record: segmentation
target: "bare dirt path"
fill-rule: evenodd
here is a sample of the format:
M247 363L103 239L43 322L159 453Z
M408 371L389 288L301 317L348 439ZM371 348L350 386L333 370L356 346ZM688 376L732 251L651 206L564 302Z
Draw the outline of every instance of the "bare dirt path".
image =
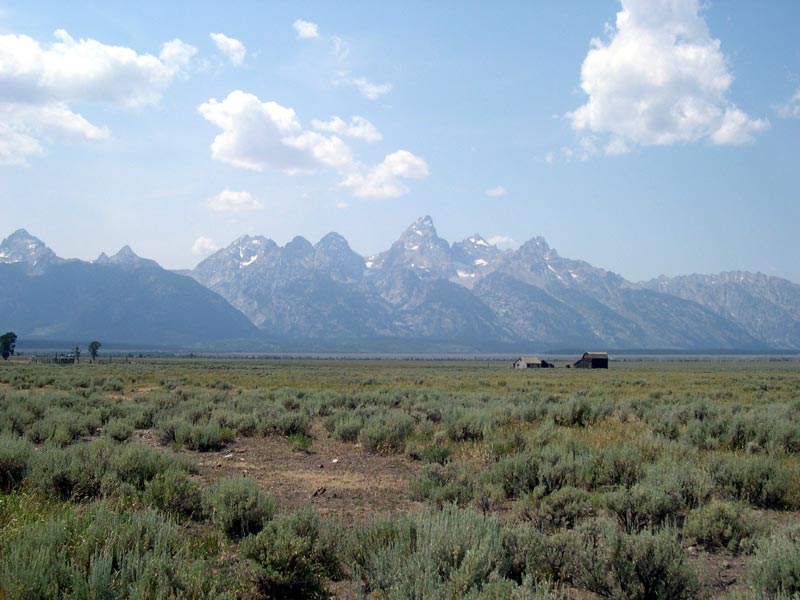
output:
M370 452L355 444L342 442L333 438L319 424L315 424L312 432L313 442L309 451L293 450L286 438L278 436L238 439L219 452L189 453L199 464L201 477L209 481L225 476L240 474L255 478L264 490L276 498L281 510L311 507L344 523L359 522L380 514L416 511L423 505L410 499L409 484L420 466L401 455L389 455ZM148 439L148 432L142 432L141 441L157 446L157 441Z

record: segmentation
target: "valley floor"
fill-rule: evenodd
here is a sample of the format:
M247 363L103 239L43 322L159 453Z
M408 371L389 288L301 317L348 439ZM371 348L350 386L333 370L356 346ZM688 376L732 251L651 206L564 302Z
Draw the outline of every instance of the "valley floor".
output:
M204 360L135 360L128 364L36 365L19 360L0 363L0 598L154 597L193 598L642 598L738 598L787 597L800 592L800 368L795 360L653 361L638 358L593 371L558 369L513 371L510 364L490 361Z

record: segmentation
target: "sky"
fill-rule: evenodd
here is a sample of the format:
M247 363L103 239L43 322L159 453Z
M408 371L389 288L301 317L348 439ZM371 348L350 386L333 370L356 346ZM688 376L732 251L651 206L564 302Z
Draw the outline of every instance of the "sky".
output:
M610 0L489 2L11 2L0 0L0 239L23 227L65 257L92 259L126 245L168 268L189 268L242 235L264 235L283 245L299 234L314 243L331 230L344 235L354 250L365 256L384 250L417 218L430 214L440 235L453 243L476 233L507 249L540 235L563 256L582 259L635 281L666 275L752 270L800 282L800 35L800 3L791 1Z

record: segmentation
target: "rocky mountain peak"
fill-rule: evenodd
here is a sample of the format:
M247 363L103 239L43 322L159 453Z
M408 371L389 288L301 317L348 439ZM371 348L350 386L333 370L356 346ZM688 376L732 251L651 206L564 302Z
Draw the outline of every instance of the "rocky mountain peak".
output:
M18 229L6 238L0 245L0 263L23 263L30 267L40 267L52 262L56 262L60 260L51 249L44 244L41 240L30 234L24 229Z
M517 253L528 260L536 262L547 263L561 258L557 251L549 246L544 237L538 236L531 239L525 243L518 249Z
M131 267L158 266L156 262L152 260L143 258L138 255L131 249L129 245L124 245L117 253L110 257L102 253L98 258L96 263L101 264L108 264Z
M438 238L437 232L432 219L429 215L426 215L413 222L405 231L401 237L402 239L418 237L423 238Z
M284 252L290 256L299 257L304 257L313 254L314 249L311 243L305 238L301 236L297 236L284 246Z
M352 252L349 244L345 238L336 232L330 232L320 239L315 248L322 251L327 254L339 254L343 252Z

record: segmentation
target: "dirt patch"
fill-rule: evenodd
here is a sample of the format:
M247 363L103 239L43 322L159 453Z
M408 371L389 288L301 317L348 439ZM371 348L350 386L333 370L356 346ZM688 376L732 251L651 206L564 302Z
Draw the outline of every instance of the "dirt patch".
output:
M344 523L365 520L377 514L416 511L423 505L410 499L409 484L420 466L400 455L388 455L369 452L358 445L335 440L318 423L312 430L313 443L309 451L294 451L285 438L277 436L262 438L240 438L221 451L204 453L187 452L200 464L200 476L209 481L225 476L240 474L255 478L263 489L275 497L282 509L313 507L322 514L340 518ZM142 432L137 436L142 442L158 447L156 439L148 439L151 432Z
M748 557L734 555L726 551L708 552L699 547L691 546L687 548L692 566L697 570L702 582L704 595L713 598L727 597L731 593L738 592L743 593L747 590L746 579L748 568Z

